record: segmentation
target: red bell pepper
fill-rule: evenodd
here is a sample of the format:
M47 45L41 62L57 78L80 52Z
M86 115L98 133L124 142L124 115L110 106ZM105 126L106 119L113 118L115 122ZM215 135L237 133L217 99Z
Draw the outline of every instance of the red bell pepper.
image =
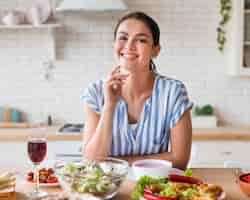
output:
M195 178L181 175L175 174L169 174L168 177L170 181L182 182L194 184L199 185L203 184L203 181L200 180Z
M241 178L241 180L246 181L244 182L250 183L250 174L246 174L248 175L243 175Z
M177 198L173 197L167 197L159 195L153 194L151 190L148 189L144 189L144 198L147 200L177 200Z

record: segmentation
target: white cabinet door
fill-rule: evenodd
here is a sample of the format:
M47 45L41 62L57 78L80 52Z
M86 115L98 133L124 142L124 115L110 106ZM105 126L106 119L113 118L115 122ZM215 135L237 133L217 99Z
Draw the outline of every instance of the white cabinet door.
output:
M48 148L52 155L50 156L55 156L61 154L73 154L71 155L77 154L81 154L82 141L56 141L54 142L49 142L48 144Z
M25 166L29 165L29 160L27 150L27 143L25 142L0 142L0 167L2 168L19 166L20 167L25 167Z
M231 161L246 162L250 161L246 153L250 151L250 142L230 141L194 141L193 144L196 150L195 155L191 161L190 166L193 167L223 167L225 161Z

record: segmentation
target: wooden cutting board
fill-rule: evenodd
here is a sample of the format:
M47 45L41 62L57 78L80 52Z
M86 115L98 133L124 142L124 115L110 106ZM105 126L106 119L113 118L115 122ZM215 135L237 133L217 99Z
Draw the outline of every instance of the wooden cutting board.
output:
M8 189L4 190L0 190L0 200L16 200L16 192L12 189Z

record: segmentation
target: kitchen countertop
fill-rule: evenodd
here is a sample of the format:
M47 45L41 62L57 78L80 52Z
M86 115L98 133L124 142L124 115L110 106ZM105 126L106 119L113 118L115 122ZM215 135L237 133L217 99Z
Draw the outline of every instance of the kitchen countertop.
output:
M250 141L250 127L220 127L216 128L194 128L193 131L193 140L196 141L203 141L218 140L235 141L233 140L242 141ZM27 140L28 135L31 133L32 129L28 128L0 128L0 141L23 141ZM46 132L48 141L80 141L82 138L82 134L70 133L64 133L60 135L57 134L58 129L63 125L56 125L54 126L46 127L44 128L44 132Z

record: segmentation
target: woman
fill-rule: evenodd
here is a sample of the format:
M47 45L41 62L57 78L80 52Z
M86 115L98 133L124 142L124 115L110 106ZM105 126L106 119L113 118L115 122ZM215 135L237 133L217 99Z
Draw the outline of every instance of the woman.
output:
M84 92L83 97L85 102L84 109L86 116L84 138L84 156L92 159L101 156L117 156L132 162L139 159L152 158L169 160L173 162L173 166L182 169L186 167L189 159L191 146L192 129L190 117L190 109L192 105L188 98L185 86L179 81L157 74L153 60L160 52L160 46L159 42L160 34L159 27L153 19L144 13L140 12L134 12L128 14L121 18L116 27L114 33L114 53L117 66L112 71L106 81L101 80L91 84ZM125 73L118 73L121 71L125 71Z

